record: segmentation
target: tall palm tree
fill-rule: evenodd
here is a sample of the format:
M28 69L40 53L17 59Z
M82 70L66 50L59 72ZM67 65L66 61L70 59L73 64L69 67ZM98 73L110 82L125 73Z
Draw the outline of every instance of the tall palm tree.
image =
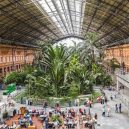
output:
M60 94L60 87L64 85L65 73L65 69L68 59L69 56L67 54L63 46L57 47L59 46L54 47L50 46L49 47L46 53L45 54L45 58L44 63L48 68L48 72L50 72L50 74L51 80L55 87L55 92L56 96L59 96Z

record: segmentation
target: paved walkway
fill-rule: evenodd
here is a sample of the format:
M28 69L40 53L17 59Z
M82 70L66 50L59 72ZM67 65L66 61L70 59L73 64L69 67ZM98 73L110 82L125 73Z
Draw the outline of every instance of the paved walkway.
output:
M109 117L102 117L102 112L103 106L100 104L95 104L92 110L90 111L93 113L95 113L95 111L98 115L98 124L100 124L100 126L96 126L96 129L129 129L129 117L127 111L127 110L124 106L123 104L122 107L122 113L115 113L115 104L118 104L122 102L120 100L118 95L117 98L111 101L110 99L111 93L114 97L115 92L111 91L109 91L105 90L106 96L107 96L109 100L108 105L110 106L111 112L111 116Z
M98 115L98 124L100 125L96 125L95 129L129 129L129 117L127 111L127 110L122 103L122 113L115 113L115 104L118 104L122 102L120 100L118 95L117 98L112 100L112 102L110 99L111 93L114 97L114 93L115 95L116 93L112 91L109 91L105 90L106 96L107 96L109 100L108 105L110 106L111 112L111 116L109 117L103 117L102 114L103 109L103 105L99 104L101 103L94 104L92 108L91 109L91 114L95 115L93 114L97 113ZM22 106L22 105L17 103L15 106L18 107ZM2 101L2 102L4 101L5 103L6 97L4 97ZM34 107L36 106L27 106L30 108ZM81 127L78 127L78 129L81 129ZM40 108L42 107L38 107L37 106L35 107ZM73 108L77 108L79 107L75 107ZM85 106L80 106L83 107Z

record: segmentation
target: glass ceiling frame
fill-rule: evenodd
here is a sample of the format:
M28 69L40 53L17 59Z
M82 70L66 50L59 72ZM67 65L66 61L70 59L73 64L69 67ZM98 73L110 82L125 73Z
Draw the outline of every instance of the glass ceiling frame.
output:
M51 19L57 26L59 28L63 35L67 36L72 35L70 36L74 36L78 35L81 36L83 20L85 8L86 0L41 0L34 2L36 5L40 5L41 6L36 6L41 9L42 8L48 15Z
M8 41L19 42L27 44L34 44L39 41L49 42L53 42L64 38L76 36L77 37L85 38L88 32L94 32L98 33L98 39L94 42L100 46L104 46L110 44L116 43L120 41L129 37L129 0L1 0L0 9L1 13L0 22L0 39Z

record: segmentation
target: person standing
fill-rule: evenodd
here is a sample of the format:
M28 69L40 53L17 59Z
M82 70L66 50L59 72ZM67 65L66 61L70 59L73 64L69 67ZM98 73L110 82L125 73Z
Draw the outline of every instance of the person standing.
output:
M49 125L48 124L49 120L48 115L45 119L45 129L48 129Z
M116 103L115 108L115 112L118 113L118 105Z
M105 102L107 105L107 97L105 95Z
M104 95L102 98L102 104L104 104L105 100Z
M77 105L77 100L75 98L75 102L74 103L76 107Z
M121 114L121 108L122 106L120 102L119 107L119 111Z
M68 101L69 107L71 107L71 100Z
M105 118L106 109L104 104L103 109L102 116L104 116Z
M47 106L48 106L46 100L44 103L44 110L46 114L46 110Z
M110 114L110 107L108 105L107 110L107 115L109 118Z
M111 99L112 101L113 99L112 93L110 97Z
M80 102L78 98L76 101L77 102L77 106L81 105L80 104Z
M115 92L114 98L116 99L117 97Z

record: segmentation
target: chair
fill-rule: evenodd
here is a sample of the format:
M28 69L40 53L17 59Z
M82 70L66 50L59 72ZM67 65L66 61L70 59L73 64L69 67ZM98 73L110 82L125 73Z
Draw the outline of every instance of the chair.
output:
M28 126L28 129L36 129L36 126L32 125L34 126Z
M21 129L21 126L19 125L15 128L17 129Z

